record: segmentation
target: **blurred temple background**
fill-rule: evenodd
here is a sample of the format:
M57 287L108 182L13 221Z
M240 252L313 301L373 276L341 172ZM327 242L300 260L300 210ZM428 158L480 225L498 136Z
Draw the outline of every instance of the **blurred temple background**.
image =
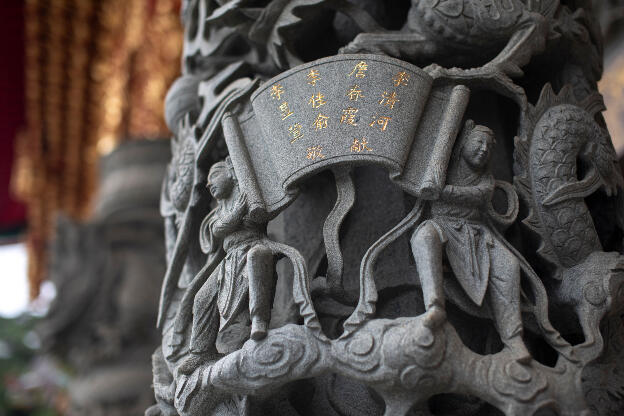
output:
M15 143L13 190L26 207L28 222L27 242L31 296L36 297L40 283L45 279L46 246L52 233L54 216L60 211L75 219L86 219L91 215L93 198L97 190L98 157L109 152L122 141L168 137L162 114L164 98L169 85L178 76L182 39L181 25L178 13L180 0L29 0L25 2L11 0L14 9L22 8L22 16L17 14L11 23L23 22L21 44L13 40L23 64L19 70L24 73L24 123Z
M183 35L179 15L182 0L1 0L0 5L0 37L2 60L0 77L0 415L138 415L152 402L150 356L158 337L153 326L164 264L162 229L158 204L161 181L169 155L168 132L163 117L164 96L179 73ZM596 0L594 10L602 24L605 43L605 73L599 85L608 109L605 115L618 155L624 156L624 0Z
M0 4L0 36L2 59L0 70L0 169L2 181L0 196L0 415L139 415L152 401L150 356L158 341L154 326L161 277L164 272L164 243L159 208L160 185L169 156L168 132L163 117L164 98L170 84L179 75L182 37L179 0L3 0Z

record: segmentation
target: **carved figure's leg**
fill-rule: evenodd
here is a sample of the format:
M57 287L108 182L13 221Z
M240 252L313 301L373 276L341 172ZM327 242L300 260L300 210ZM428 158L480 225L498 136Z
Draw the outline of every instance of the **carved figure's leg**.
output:
M293 298L293 283L294 275L292 266L287 258L280 262L276 262L276 286L269 328L278 328L290 323L297 323L299 318L299 310Z
M585 340L582 345L592 346L596 341L597 336L600 336L599 321L600 320L595 317L591 307L586 310L584 309L588 307L584 304L582 304L576 308L578 318L582 329Z
M218 285L218 279L209 277L200 289L195 296L193 304L193 317L190 342L189 345L190 354L176 367L175 372L179 374L190 374L197 367L204 362L208 353L213 351L219 328L219 314L217 305Z
M249 308L252 322L251 333L251 338L255 340L259 340L266 337L270 314L272 295L275 286L274 277L274 264L273 253L267 247L260 245L256 245L247 253L247 274L249 281Z
M443 242L436 227L429 222L424 222L416 231L412 236L410 241L418 273L422 288L424 301L426 312L424 325L431 328L437 327L446 319L445 308L445 302L443 288Z
M190 344L190 349L193 354L201 354L206 352L213 347L219 330L219 314L217 306L218 284L218 279L210 277L206 281L195 297L193 308L193 319Z
M522 338L523 330L520 307L520 265L514 255L505 248L497 244L491 251L491 263L488 292L489 302L493 315L493 319L502 341L518 362L528 362L531 358Z

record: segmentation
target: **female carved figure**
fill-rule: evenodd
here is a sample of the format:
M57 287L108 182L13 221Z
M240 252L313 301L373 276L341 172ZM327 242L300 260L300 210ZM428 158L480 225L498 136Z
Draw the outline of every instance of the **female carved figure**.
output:
M443 188L439 199L431 202L431 218L421 223L411 236L411 244L422 288L426 310L425 325L435 327L445 320L445 300L443 288L443 261L444 253L458 281L471 301L480 306L485 302L491 313L496 327L503 342L518 362L526 362L531 359L522 339L523 330L520 308L520 279L521 268L519 260L491 230L486 217L496 183L487 168L491 147L494 143L494 134L489 128L468 122L465 134L455 147L447 179L447 185Z
M200 239L202 250L209 255L207 265L218 262L215 267L206 267L201 271L213 270L195 296L193 307L193 319L190 345L191 359L187 364L198 361L199 357L212 350L215 345L219 353L226 354L239 349L250 336L250 316L251 318L251 338L258 340L266 336L270 310L271 292L274 288L273 279L273 253L261 243L265 235L266 224L252 221L249 217L246 197L239 187L230 158L214 164L210 169L207 180L207 187L217 202L217 207L208 214L201 224ZM218 310L219 319L218 328L216 316Z

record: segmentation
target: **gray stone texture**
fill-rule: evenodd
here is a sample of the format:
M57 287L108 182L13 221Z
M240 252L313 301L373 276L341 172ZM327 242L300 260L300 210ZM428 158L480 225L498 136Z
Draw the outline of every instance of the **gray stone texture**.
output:
M620 372L622 287L623 181L601 112L604 106L595 86L603 70L599 29L588 3L530 2L289 0L243 1L188 0L183 3L182 18L186 26L183 76L171 87L166 104L174 151L161 197L161 209L167 225L168 264L162 290L158 323L163 342L153 355L155 404L145 415L544 415L616 415L624 410Z

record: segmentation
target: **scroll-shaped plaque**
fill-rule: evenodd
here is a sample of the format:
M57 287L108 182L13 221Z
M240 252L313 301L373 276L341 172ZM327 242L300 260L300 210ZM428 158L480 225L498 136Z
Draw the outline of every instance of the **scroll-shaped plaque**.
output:
M427 199L436 199L444 185L446 180L446 172L455 140L460 130L464 113L468 103L470 89L460 84L448 92L433 91L429 98L425 111L417 128L414 141L402 174L392 178L409 193Z
M459 130L470 90L463 86L432 90L433 79L418 67L396 59L375 55L341 55L298 66L266 82L251 97L253 112L237 116L229 112L223 118L223 129L235 170L247 195L252 215L261 218L272 218L296 196L296 184L304 178L323 169L341 164L377 164L385 167L396 182L407 192L422 198L434 198L444 184L446 169L455 138Z

